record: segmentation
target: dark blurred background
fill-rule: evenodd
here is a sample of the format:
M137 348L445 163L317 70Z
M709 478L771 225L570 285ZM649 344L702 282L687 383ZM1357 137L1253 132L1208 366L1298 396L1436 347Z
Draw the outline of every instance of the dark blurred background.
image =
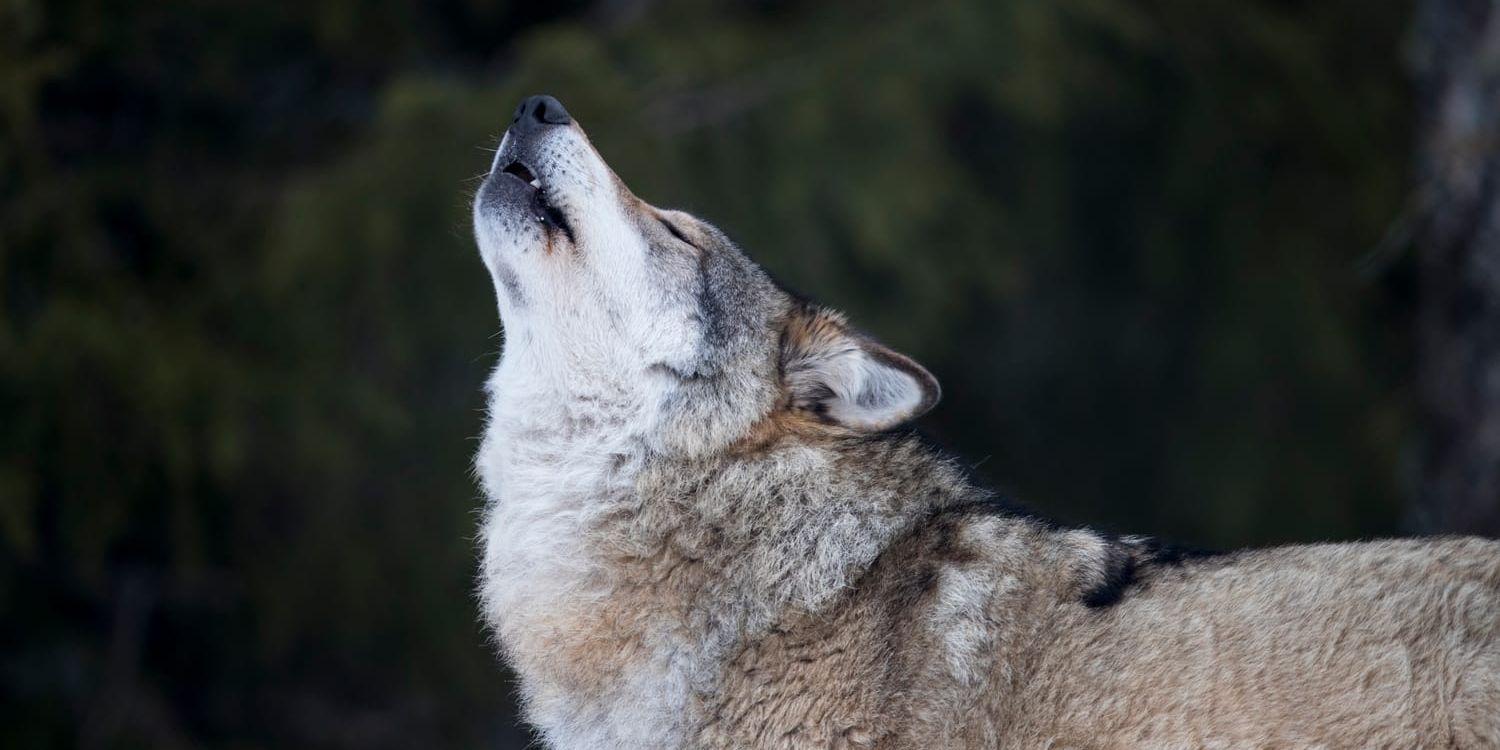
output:
M927 364L945 384L946 400L922 425L995 485L1047 515L1212 548L1433 531L1496 531L1500 489L1500 209L1494 148L1500 16L1492 0L939 0L839 4L798 0L545 2L319 0L303 2L12 0L0 6L0 740L5 748L521 748L509 683L477 623L473 592L478 494L468 469L481 424L480 384L502 344L490 283L470 238L467 202L519 97L545 91L563 100L637 194L717 222L777 276Z

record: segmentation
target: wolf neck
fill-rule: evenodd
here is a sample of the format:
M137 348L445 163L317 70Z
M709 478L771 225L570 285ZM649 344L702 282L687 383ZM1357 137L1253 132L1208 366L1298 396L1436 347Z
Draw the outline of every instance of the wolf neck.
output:
M558 400L508 378L503 364L492 382L491 420L476 466L491 501L484 525L483 598L487 614L522 682L529 715L555 747L677 747L688 743L694 695L711 689L733 645L767 628L789 612L819 611L868 566L892 538L911 526L937 493L948 494L964 486L954 473L909 441L887 441L860 447L909 470L899 482L847 471L841 449L789 442L749 454L679 462L652 455L640 423L647 404L613 389Z
M490 380L489 420L476 461L476 471L488 499L482 530L481 597L486 617L520 677L529 720L542 729L552 747L617 746L632 738L614 731L615 717L610 716L608 692L619 688L587 672L595 667L579 656L590 651L590 613L610 597L615 583L590 544L590 530L615 508L627 503L645 453L639 422L646 408L624 385L599 378L599 386L586 390L573 389L509 350ZM640 703L660 702L650 714L670 710L671 698L661 691L638 694Z

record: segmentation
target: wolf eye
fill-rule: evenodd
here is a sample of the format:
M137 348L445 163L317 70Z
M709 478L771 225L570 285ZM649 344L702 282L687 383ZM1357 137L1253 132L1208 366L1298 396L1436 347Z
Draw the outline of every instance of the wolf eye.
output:
M692 242L676 227L665 219L658 218L659 222L677 239L685 244L697 249L697 246Z

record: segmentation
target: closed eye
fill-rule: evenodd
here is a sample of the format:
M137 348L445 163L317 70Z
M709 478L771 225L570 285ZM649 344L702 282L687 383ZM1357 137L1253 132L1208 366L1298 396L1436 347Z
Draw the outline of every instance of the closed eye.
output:
M685 244L698 249L696 245L692 242L676 227L671 223L664 219L658 218L659 222L677 239Z

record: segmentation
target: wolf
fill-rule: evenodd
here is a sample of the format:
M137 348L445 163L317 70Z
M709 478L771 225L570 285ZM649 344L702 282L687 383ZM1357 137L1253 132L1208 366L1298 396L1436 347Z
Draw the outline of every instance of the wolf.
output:
M558 99L534 95L519 105L472 205L477 245L494 283L504 334L503 353L488 383L488 418L474 468L486 497L479 590L483 616L519 680L525 717L553 748L999 748L1500 747L1500 544L1475 537L1324 544L1210 554L1186 553L1149 540L1062 526L1011 508L904 426L939 403L939 383L923 366L863 333L834 311L786 292L715 227L684 212L653 207L624 186Z

